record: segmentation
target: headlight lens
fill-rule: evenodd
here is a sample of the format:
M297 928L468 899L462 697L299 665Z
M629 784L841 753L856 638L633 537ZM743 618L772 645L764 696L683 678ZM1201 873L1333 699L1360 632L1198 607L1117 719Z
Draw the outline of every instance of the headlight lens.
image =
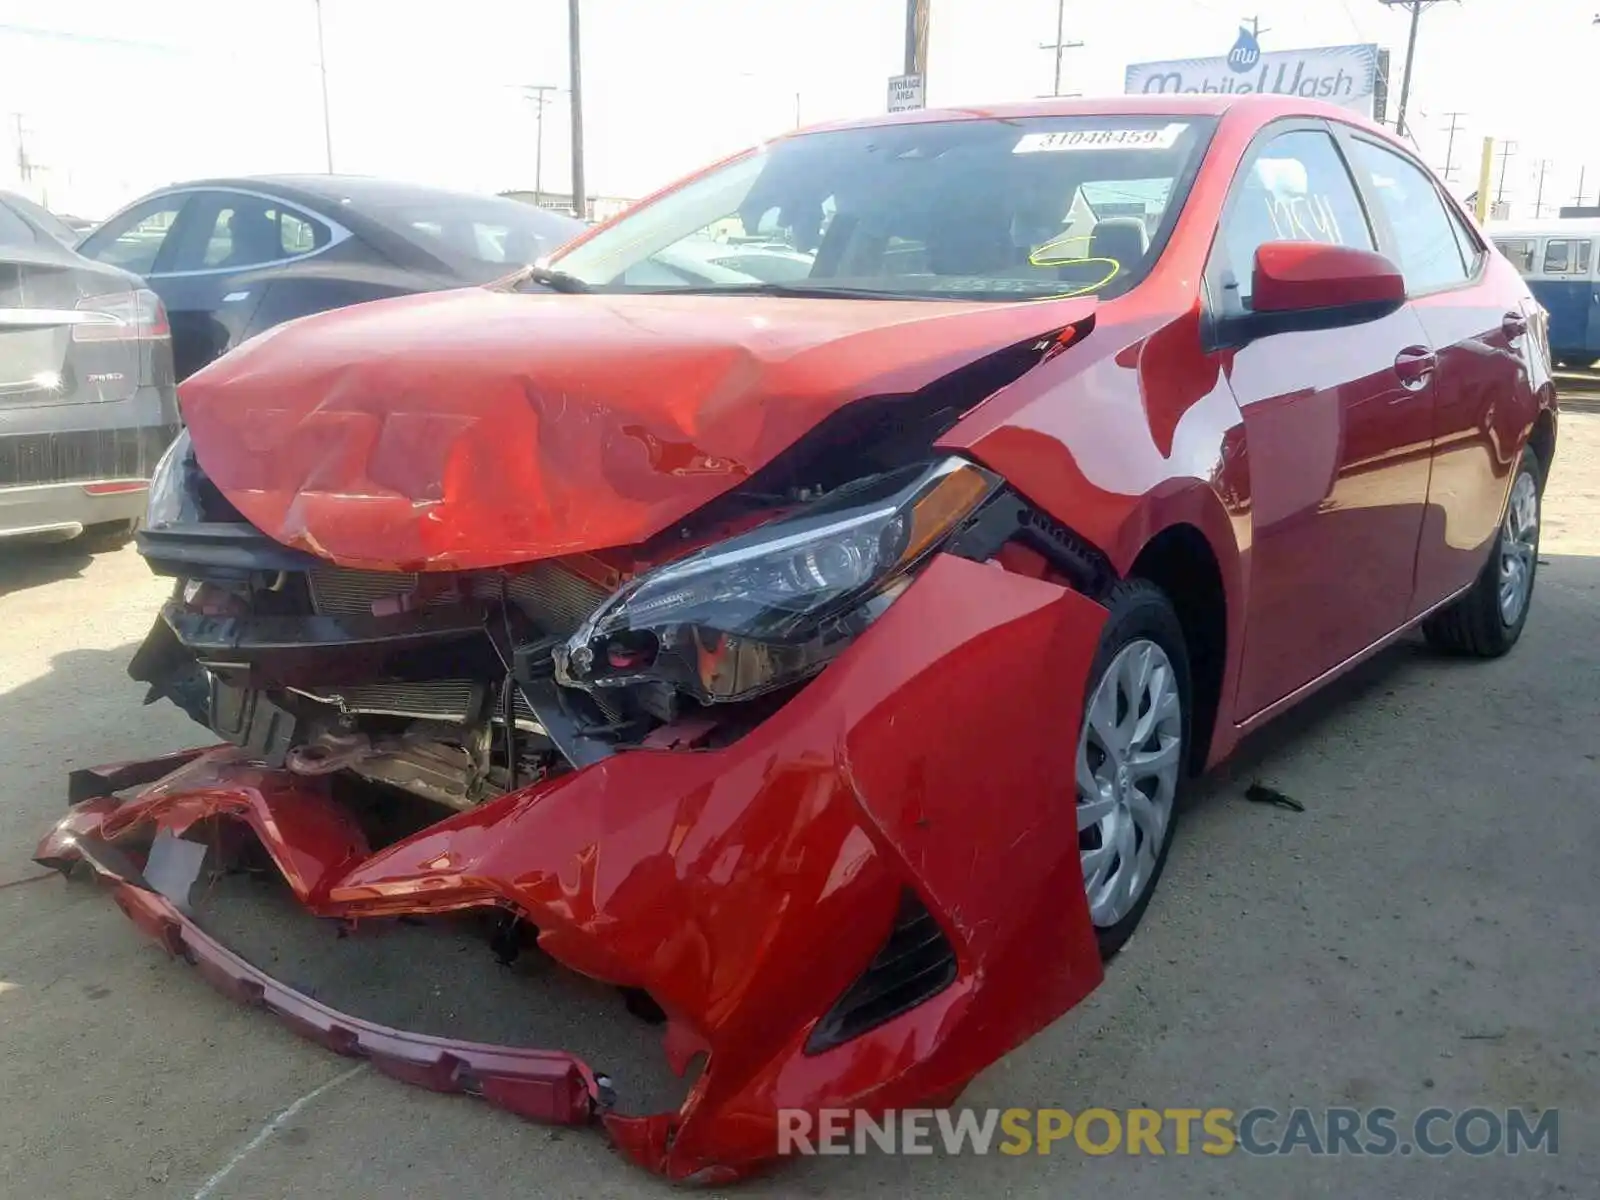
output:
M192 445L189 431L185 426L158 461L150 481L144 526L149 529L156 529L184 521L198 519L188 483L188 464L191 460Z
M707 703L745 699L818 671L887 607L909 581L909 574L1000 486L997 476L955 457L886 475L833 493L805 509L640 576L613 595L556 654L558 676L565 683L585 687L613 687L649 680L665 681Z

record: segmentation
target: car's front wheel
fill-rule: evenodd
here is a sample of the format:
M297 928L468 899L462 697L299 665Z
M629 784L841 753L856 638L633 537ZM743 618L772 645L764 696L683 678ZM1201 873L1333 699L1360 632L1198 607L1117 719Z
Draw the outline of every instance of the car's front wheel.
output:
M1076 791L1080 857L1091 918L1102 955L1109 958L1128 940L1144 913L1162 871L1175 828L1179 785L1183 775L1189 734L1190 680L1187 652L1178 618L1165 594L1149 582L1135 580L1118 585L1107 604L1110 611L1090 674L1076 758Z
M1426 620L1423 625L1424 636L1433 647L1448 652L1486 658L1498 657L1508 652L1520 637L1531 606L1537 569L1542 486L1541 462L1531 448L1524 448L1509 494L1505 516L1487 562L1470 591L1449 606Z

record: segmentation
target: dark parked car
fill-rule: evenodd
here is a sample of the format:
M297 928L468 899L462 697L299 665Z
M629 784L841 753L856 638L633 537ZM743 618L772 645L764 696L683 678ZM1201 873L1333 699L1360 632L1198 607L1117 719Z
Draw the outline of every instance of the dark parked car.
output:
M558 248L585 228L581 222L507 198L475 195L370 178L323 175L201 180L152 193L115 214L89 233L78 248L89 257L143 275L169 309L178 379L184 378L251 335L292 318L374 299L485 283Z
M34 205L8 193L0 193L0 544L21 535L60 539L88 533L102 541L124 539L144 511L150 474L178 430L178 417L167 319L160 299L129 272L83 259L32 216Z

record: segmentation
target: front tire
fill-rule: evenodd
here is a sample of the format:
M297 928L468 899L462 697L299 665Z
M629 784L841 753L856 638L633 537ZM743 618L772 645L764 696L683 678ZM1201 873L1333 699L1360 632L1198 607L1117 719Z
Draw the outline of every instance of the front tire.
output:
M1122 948L1142 918L1162 872L1176 825L1178 792L1184 773L1190 728L1191 688L1188 655L1178 617L1164 592L1146 581L1133 580L1117 585L1108 601L1109 615L1089 674L1076 759L1076 790L1080 856L1091 919L1102 956L1108 959Z
M1487 562L1471 589L1447 608L1428 618L1422 625L1425 638L1433 648L1448 653L1483 658L1496 658L1506 654L1519 640L1531 607L1537 568L1542 492L1542 467L1534 450L1525 446L1512 483L1505 514Z

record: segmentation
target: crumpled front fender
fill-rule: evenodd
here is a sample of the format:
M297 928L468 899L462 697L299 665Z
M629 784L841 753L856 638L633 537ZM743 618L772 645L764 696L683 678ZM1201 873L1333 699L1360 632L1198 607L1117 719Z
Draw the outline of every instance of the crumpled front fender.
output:
M621 1148L643 1166L679 1179L729 1180L776 1156L779 1110L853 1106L873 1110L950 1102L977 1072L1081 1000L1103 975L1082 885L1072 778L1081 704L1105 611L1074 591L959 558L939 557L854 646L774 715L734 744L711 751L633 751L500 798L369 855L342 835L336 807L306 782L237 763L229 750L200 758L129 804L97 816L103 832L190 819L206 810L248 821L309 909L327 916L356 917L504 906L528 917L551 956L593 977L647 990L668 1016L664 1047L678 1070L702 1053L706 1064L680 1111L637 1119L608 1113L605 1124ZM955 980L929 999L839 1044L808 1054L807 1037L882 947L908 889L930 913L955 953ZM210 777L232 774L241 782L230 791Z

